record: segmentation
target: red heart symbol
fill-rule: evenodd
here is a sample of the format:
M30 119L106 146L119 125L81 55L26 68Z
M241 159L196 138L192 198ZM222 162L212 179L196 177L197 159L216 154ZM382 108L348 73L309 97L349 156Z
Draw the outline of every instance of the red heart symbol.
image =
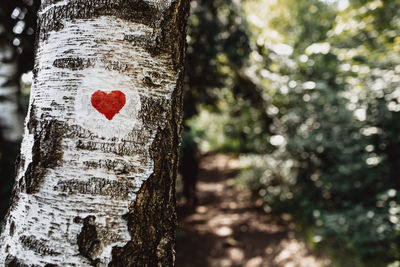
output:
M126 98L124 93L118 90L112 91L109 93L104 92L104 91L99 90L92 94L91 98L91 102L94 108L105 116L108 120L112 120L112 119L122 108L125 104L126 102Z

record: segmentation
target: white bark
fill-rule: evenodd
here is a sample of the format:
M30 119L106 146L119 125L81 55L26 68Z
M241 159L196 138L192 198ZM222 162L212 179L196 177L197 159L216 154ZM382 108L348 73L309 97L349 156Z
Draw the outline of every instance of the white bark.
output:
M160 24L140 23L110 15L100 15L86 18L63 18L58 22L62 25L40 36L35 65L35 74L21 151L21 161L18 173L15 198L0 240L0 264L10 265L16 262L30 266L44 266L49 263L58 266L106 266L112 259L112 250L114 246L122 247L132 239L124 215L131 212L143 183L154 173L154 158L151 150L155 137L166 127L181 74L182 68L177 68L170 53L152 53L144 46L159 35ZM98 89L107 93L117 90L125 95L126 103L112 119L108 119L94 107L90 100ZM44 1L38 16L44 24L55 10L67 7L72 2L65 0L54 3ZM145 3L162 13L173 4L167 1Z

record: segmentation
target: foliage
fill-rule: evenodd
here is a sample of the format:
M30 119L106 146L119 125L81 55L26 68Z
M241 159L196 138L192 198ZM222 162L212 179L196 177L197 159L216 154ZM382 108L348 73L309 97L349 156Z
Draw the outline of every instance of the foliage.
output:
M245 125L257 123L256 134L267 131L272 120L263 111L265 103L259 97L259 87L242 72L251 51L248 29L244 14L238 2L227 0L222 1L218 0L212 1L198 0L191 3L192 12L189 21L185 90L184 117L186 126L193 128L192 132L203 141L205 132L198 127L199 121L193 122L193 116L198 115L203 118L215 114L222 115L209 127L213 127L213 131L205 130L209 134L217 133L210 145L202 142L202 147L208 147L214 150L245 151L251 151L257 148L258 144L249 144L248 140L253 139L254 133L253 129ZM249 109L250 113L243 114L243 109ZM229 119L231 121L224 121L224 117ZM203 123L207 124L207 118Z
M344 253L353 259L354 265L384 266L400 257L400 182L398 178L400 161L400 2L392 0L382 1L378 0L338 1L308 0L286 0L282 1L260 0L249 0L243 5L247 19L250 53L242 67L227 71L227 77L237 77L226 80L216 95L216 110L203 105L198 116L188 121L206 149L213 150L228 150L255 154L251 159L248 167L242 171L238 178L239 183L247 185L264 204L264 208L267 212L292 214L302 228L311 230L311 241L318 247L330 246L336 255ZM223 58L217 63L223 67L230 61ZM265 16L265 9L270 13ZM240 79L247 81L241 84Z

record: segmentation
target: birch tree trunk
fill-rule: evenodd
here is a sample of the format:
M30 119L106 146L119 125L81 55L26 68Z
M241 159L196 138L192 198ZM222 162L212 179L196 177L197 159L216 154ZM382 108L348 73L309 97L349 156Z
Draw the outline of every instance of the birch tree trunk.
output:
M174 257L175 213L175 180L182 108L182 86L186 23L189 5L189 0L43 0L38 14L39 18L38 40L33 83L13 200L0 239L0 266L172 266Z

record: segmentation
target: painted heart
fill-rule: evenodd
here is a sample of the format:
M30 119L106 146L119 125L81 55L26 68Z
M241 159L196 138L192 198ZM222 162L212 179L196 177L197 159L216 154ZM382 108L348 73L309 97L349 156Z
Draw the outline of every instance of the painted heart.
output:
M118 90L112 91L109 93L104 92L104 91L99 90L92 94L91 98L91 102L94 108L99 112L105 116L108 120L112 120L115 115L123 108L126 102L126 98L124 93Z

